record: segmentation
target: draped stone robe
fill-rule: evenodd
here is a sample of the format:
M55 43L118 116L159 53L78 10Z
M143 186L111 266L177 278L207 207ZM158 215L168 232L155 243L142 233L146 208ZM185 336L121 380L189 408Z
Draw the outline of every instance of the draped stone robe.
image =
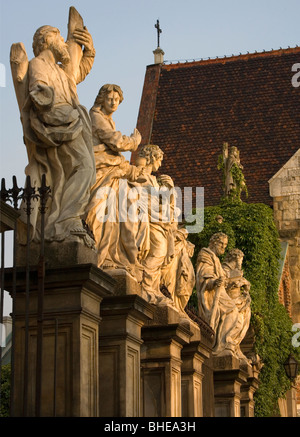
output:
M95 106L90 109L90 115L92 123L93 145L96 168L96 181L92 187L87 212L86 222L94 234L98 256L98 267L107 268L118 268L125 269L135 277L136 271L136 262L138 254L138 248L136 242L137 225L126 219L127 209L126 205L123 209L122 201L126 200L127 195L130 188L126 180L136 180L140 172L139 168L130 165L121 152L136 150L138 144L135 136L127 136L116 130L115 124L112 118L103 113L99 107ZM122 207L125 220L120 220L119 212ZM123 181L124 190L120 197L120 185Z
M239 317L238 310L233 300L228 295L223 285L218 291L213 282L220 277L227 277L222 267L219 259L211 249L207 248L202 248L198 256L198 262L196 274L196 282L199 310L199 314L209 323L216 333L216 337L214 349L214 353L218 355L227 352L236 355L237 351L236 349L239 342L239 336L241 328L239 321ZM212 324L211 318L214 307L216 305L216 316ZM217 294L218 298L216 299Z
M70 42L69 47L71 62L66 68L45 59L42 54L31 60L28 67L26 87L22 99L24 103L21 109L21 116L28 157L28 164L25 170L25 175L30 175L32 185L40 187L42 174L46 174L46 183L51 189L51 196L48 201L45 219L45 241L57 241L65 239L75 230L82 229L81 219L84 214L89 198L90 189L95 179L95 166L93 152L91 125L88 113L84 107L79 104L76 87L86 77L93 65L93 57L82 51L78 44ZM33 210L30 217L31 223L31 234L33 241L40 241L40 235L39 206L38 202L32 202ZM21 207L21 220L27 222ZM22 242L22 233L20 233L20 242Z

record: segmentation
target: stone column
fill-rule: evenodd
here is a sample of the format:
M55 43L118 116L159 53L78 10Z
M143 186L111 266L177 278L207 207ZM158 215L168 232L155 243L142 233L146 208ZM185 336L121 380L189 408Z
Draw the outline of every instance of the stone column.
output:
M144 341L141 352L142 380L142 413L143 417L181 417L181 381L182 361L181 354L183 346L189 343L192 334L187 323L183 320L179 320L178 313L171 308L167 307L157 307L153 324L146 326L142 329L142 338Z
M241 389L241 399L240 403L241 403L240 409L241 413L241 417L254 417L254 410L255 404L254 399L254 395L259 386L259 382L258 378L259 372L249 366L246 370L249 374L248 379L247 377L247 382L242 384Z
M100 366L99 370L100 388L100 402L99 407L100 417L140 417L140 350L142 342L141 335L141 329L146 321L153 318L154 308L138 295L133 294L131 295L122 295L105 298L101 305L101 316L99 352Z
M226 356L222 357L214 357L213 361L214 371L214 386L215 408L215 417L240 417L241 391L241 386L247 382L247 372L240 367L239 360L231 356Z
M100 306L103 297L112 294L116 282L93 264L78 265L46 269L45 280L42 343L42 360L40 416L78 417L99 416L98 340L99 336ZM30 274L28 349L29 362L28 373L24 372L25 366L26 307L25 284L25 269L21 267L18 271L17 278L17 293L15 305L15 331L14 408L15 416L36 416L35 404L37 348L38 322L38 269L32 266ZM7 270L6 275L9 283L11 276L11 271Z
M182 417L203 417L203 391L202 382L204 375L202 370L202 366L205 360L210 357L211 349L203 344L200 327L191 322L190 329L193 335L190 343L183 346L181 354L182 362L181 378L182 382L181 384L182 398Z

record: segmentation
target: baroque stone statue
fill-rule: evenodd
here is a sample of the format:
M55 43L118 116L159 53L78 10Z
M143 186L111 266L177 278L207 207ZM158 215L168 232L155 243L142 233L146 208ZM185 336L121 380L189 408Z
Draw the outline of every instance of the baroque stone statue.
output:
M240 358L244 358L239 346L246 334L250 325L251 313L251 307L250 309L251 301L250 293L251 284L244 276L242 268L244 253L238 249L233 249L228 252L222 265L224 271L227 279L226 284L226 292L235 303L239 313L238 322L240 326L240 332L237 345L238 355Z
M92 38L75 8L70 7L67 42L65 42L58 29L48 25L40 27L34 34L33 41L34 58L29 62L24 45L20 43L12 44L10 58L13 79L22 122L25 143L28 155L28 164L24 172L30 176L32 185L37 187L41 185L42 174L46 174L46 183L51 189L51 196L47 203L45 219L45 241L61 241L67 239L73 239L90 243L89 238L82 224L82 220L89 198L90 189L95 179L95 169L90 121L86 109L79 103L76 86L83 81L92 68L95 54ZM38 202L32 202L33 210L31 214L31 239L36 242L40 242L40 230ZM26 222L26 218L21 219Z
M224 143L223 146L222 155L220 155L219 160L218 168L223 170L224 188L224 198L231 198L240 200L241 193L245 191L247 195L247 189L245 179L243 173L242 174L243 167L240 161L240 154L238 148L234 146L230 147L230 150L228 143Z
M187 230L183 227L174 225L172 228L172 232L174 241L174 255L169 262L165 262L162 268L161 275L161 285L165 286L171 295L174 302L175 307L183 313L192 293L195 283L195 274L191 259L194 253L194 245L187 240L188 234Z
M243 276L241 268L241 264L243 259L243 252L236 250L230 252L222 267L219 257L224 254L228 241L227 235L223 233L217 233L211 237L208 248L202 248L198 255L196 275L196 285L198 298L199 314L208 322L215 332L215 342L213 354L217 356L221 356L232 355L244 362L248 362L240 348L240 344L245 335L250 323L250 298L249 294L250 284Z
M118 214L123 207L122 200L126 200L128 187L126 180L134 181L139 177L141 170L135 166L131 166L121 153L127 151L135 151L140 143L142 137L136 128L129 137L116 130L112 116L123 99L123 93L120 87L114 84L106 84L101 87L90 112L92 126L94 155L96 166L96 180L92 188L87 211L86 222L95 237L98 260L98 267L109 269L120 268L126 270L134 276L139 274L136 268L137 250L134 234L134 224L128 221L126 216L123 221ZM124 190L120 194L120 187L121 181L126 182L123 186ZM125 205L125 214L127 214L127 209Z
M146 180L143 184L143 189L146 194L145 199L145 203L141 207L144 213L147 218L144 222L144 231L145 237L142 239L143 243L140 247L141 255L141 263L143 268L142 289L147 298L150 303L161 303L167 300L160 291L161 279L161 270L167 259L171 260L174 255L174 250L172 230L173 212L173 204L168 211L161 211L160 204L160 199L157 194L163 185L166 189L173 187L173 181L169 176L163 175L159 179L153 174L160 168L163 158L163 151L156 145L145 145L139 152L139 158L144 160L144 171Z
M145 145L139 151L136 166L130 165L120 152L137 149L141 138L137 130L129 137L115 130L115 126L111 116L123 99L122 91L117 85L107 84L100 89L94 105L90 112L92 124L97 175L96 182L92 188L90 200L87 211L86 222L94 234L98 256L98 266L110 272L114 269L125 270L140 284L142 295L150 304L170 304L183 312L192 292L195 282L195 275L191 259L195 245L187 241L187 230L179 226L175 219L176 211L176 197L173 191L174 185L172 180L167 174L157 177L153 174L160 168L164 152L156 145ZM160 291L162 286L166 286L171 296L170 300ZM168 199L164 209L161 195Z
M187 230L177 224L176 217L177 212L176 201L176 193L173 189L174 185L172 178L167 175L161 175L157 177L153 174L160 168L164 155L161 149L156 145L145 145L139 152L138 164L145 166L143 176L146 180L141 185L148 193L146 206L144 210L148 215L146 231L144 231L143 246L140 246L141 256L141 264L143 268L142 289L150 303L165 304L169 303L160 291L162 285L166 287L171 295L171 303L179 310L183 312L191 294L195 283L195 276L191 259L194 249L194 245L187 241ZM163 195L168 200L165 204L166 208L163 207Z

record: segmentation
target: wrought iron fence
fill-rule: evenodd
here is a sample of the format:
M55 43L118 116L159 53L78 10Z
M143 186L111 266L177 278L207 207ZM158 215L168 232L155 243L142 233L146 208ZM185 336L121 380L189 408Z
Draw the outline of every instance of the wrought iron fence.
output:
M30 357L29 354L29 327L30 281L30 273L31 269L30 260L30 218L32 211L32 205L34 201L39 201L39 208L41 224L41 232L40 251L38 265L38 294L37 327L36 370L35 413L37 417L41 415L42 368L43 344L44 302L45 272L45 248L44 235L46 204L50 194L50 188L46 184L46 178L43 174L40 187L33 187L29 175L26 179L25 188L19 188L15 175L13 178L13 185L11 189L6 189L6 184L5 179L1 179L1 189L0 193L1 205L7 205L10 203L9 207L18 212L22 210L26 212L27 222L26 249L25 284L25 331L24 354L24 370L23 416L28 416L28 389ZM4 295L7 284L5 283L7 270L11 270L10 288L10 292L12 300L12 336L11 359L11 378L10 401L10 415L15 416L14 406L15 362L15 310L17 286L17 272L18 268L16 260L17 244L18 222L16 219L13 227L9 228L2 227L2 218L1 220L1 276L0 315L0 323L3 324L4 301ZM13 253L12 268L6 270L5 263L5 231L9 229L13 230ZM56 318L55 323L55 348L57 348L58 321ZM56 390L54 390L53 413L54 417L56 413ZM2 364L2 348L0 344L0 380L1 382ZM55 358L54 369L54 387L56 387L56 372L57 364ZM0 408L2 400L1 385L0 385ZM56 358L56 349L54 355Z

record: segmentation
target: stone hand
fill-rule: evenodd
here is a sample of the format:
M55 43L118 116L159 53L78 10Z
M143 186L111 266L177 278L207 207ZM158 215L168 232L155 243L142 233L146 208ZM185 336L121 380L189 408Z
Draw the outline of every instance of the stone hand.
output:
M73 34L75 40L78 44L83 45L86 51L93 51L94 49L93 40L91 35L88 31L86 27L82 28L84 29L76 28Z
M160 175L159 178L160 183L163 185L167 186L168 188L172 188L174 187L174 183L172 179L169 175Z
M217 287L222 287L220 286L224 285L225 281L223 277L221 277L217 278L214 282L214 286Z
M139 145L141 141L142 138L140 132L139 133L138 129L135 128L133 133L132 133L131 137L135 139L137 145Z
M32 90L30 93L30 96L36 107L37 107L41 110L45 111L51 109L54 99L54 92L53 88L48 86L44 84L37 84Z

